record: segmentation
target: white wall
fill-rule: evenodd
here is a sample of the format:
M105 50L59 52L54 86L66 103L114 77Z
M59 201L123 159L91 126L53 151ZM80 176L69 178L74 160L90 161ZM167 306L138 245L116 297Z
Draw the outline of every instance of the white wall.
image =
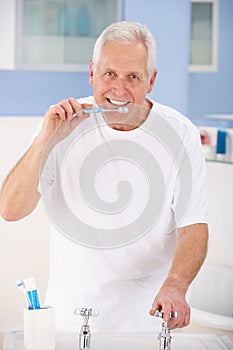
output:
M49 221L40 204L33 214L22 220L14 223L5 222L0 217L0 316L0 349L2 348L1 337L6 330L22 329L22 312L24 305L24 301L22 293L17 290L16 283L17 279L33 276L36 278L38 288L40 292L41 303L43 301L47 283L48 274L49 240ZM15 117L6 118L0 117L0 182L2 182L8 172L14 165L24 152L30 143L32 135L41 119L37 117L29 118Z
M209 250L207 260L207 262L214 263L227 267L233 268L233 256L232 252L233 242L233 172L233 163L231 164L209 161L207 163L207 184L209 219L209 229L210 233Z

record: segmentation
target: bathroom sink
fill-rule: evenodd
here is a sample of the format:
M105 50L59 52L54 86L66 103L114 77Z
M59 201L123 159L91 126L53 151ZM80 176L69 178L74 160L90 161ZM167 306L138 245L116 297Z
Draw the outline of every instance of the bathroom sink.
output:
M146 334L142 335L138 334L133 335L131 334L126 335L121 334L117 335L105 335L104 337L99 335L95 337L93 336L91 349L96 350L105 350L109 349L114 350L159 350L159 343L157 334ZM233 344L225 337L214 335L202 335L183 333L178 333L173 332L172 337L171 346L171 350L214 350L233 349Z
M137 333L131 334L114 333L116 334L92 334L91 339L91 346L90 350L159 350L158 334L153 334L149 333L141 334ZM172 331L172 335L171 350L233 350L233 342L223 335L211 334L196 334ZM78 333L66 333L60 332L56 334L56 350L78 350ZM5 335L3 350L24 350L23 339L23 332L10 332Z

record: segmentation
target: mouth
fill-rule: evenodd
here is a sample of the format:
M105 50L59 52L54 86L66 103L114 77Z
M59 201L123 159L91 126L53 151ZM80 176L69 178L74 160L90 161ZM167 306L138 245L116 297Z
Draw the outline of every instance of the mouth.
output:
M125 106L130 102L128 101L119 101L108 98L106 98L107 102L111 104L119 107L120 105L120 107Z

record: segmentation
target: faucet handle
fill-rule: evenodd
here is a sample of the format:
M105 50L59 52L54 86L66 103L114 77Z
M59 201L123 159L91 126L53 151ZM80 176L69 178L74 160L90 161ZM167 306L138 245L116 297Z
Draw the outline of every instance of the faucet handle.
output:
M89 318L91 316L95 317L99 315L99 311L97 310L95 310L91 308L87 309L89 308L77 308L74 310L74 314L77 315L81 315L81 316Z
M156 310L154 315L155 317L159 317L163 319L163 311ZM170 319L173 318L178 318L178 312L176 311L172 312L170 314Z
M171 342L172 336L171 338L170 330L168 326L168 322L163 320L162 330L161 331L158 337L159 341L159 349L162 350L171 350ZM163 315L164 315L163 311L156 310L154 315L155 317L159 317L163 319ZM173 318L178 318L178 312L176 311L170 313L170 319Z

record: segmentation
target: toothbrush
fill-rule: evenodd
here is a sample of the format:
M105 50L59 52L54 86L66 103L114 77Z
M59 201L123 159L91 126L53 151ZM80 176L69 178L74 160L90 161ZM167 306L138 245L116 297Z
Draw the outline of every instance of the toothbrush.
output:
M29 308L27 309L33 309L33 307L30 299L28 295L26 287L23 281L24 280L19 279L21 280L17 280L16 283L17 288L23 292L27 307Z
M129 110L128 109L126 106L123 106L116 109L108 109L97 107L95 107L97 106L93 107L89 109L84 108L81 110L85 113L89 114L94 113L111 112L128 113ZM78 113L75 113L71 116L74 117L78 116Z
M128 112L128 108L124 106L123 106L121 107L120 107L116 109L108 109L97 107L93 107L90 109L83 108L82 111L85 113L94 113L109 112L113 112L126 113Z

